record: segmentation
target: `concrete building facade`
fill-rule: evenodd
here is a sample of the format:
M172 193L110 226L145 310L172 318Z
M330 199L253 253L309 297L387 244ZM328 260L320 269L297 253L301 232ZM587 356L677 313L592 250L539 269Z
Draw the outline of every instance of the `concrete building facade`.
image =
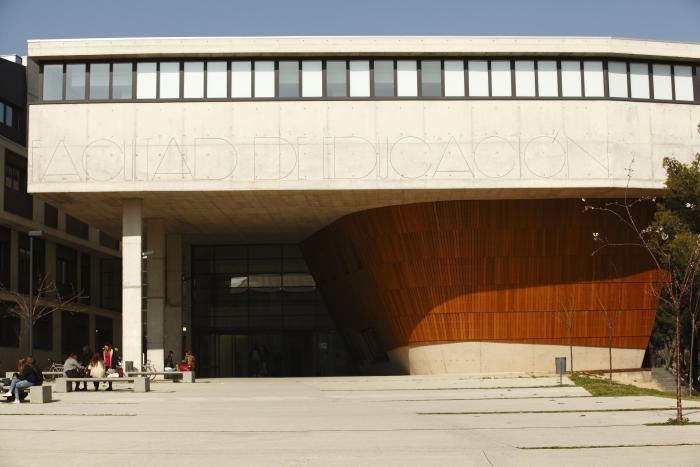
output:
M656 302L645 294L645 286L656 279L642 257L628 252L608 256L605 265L590 258L592 229L616 227L581 217L579 198L610 198L659 192L664 187L663 157L690 160L700 149L700 45L601 38L356 37L268 37L62 40L30 41L26 75L29 109L29 191L122 239L122 322L124 359L138 362L144 353L159 366L166 350L194 349L204 374L224 376L254 374L327 374L357 370L424 373L445 372L549 371L566 338L556 316L563 295L572 296L580 318L575 327L577 361L582 369L605 367L604 331L591 297L598 296L620 312L614 357L616 367L639 367L651 332Z

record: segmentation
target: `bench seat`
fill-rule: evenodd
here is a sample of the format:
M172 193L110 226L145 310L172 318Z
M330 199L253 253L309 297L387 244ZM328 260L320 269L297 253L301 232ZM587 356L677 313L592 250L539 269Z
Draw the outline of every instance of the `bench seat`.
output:
M181 377L183 383L195 383L195 376L194 371L164 371L162 372L126 372L127 376L158 376L167 376L176 375Z
M78 382L102 382L115 383L126 382L133 383L133 392L150 392L150 380L147 378L138 376L136 377L126 376L128 377L110 378L105 377L101 378L94 378L90 377L86 378L81 378L65 377L60 379L55 382L56 390L58 392L73 392L73 383Z
M33 386L26 388L20 388L19 390L23 393L28 394L29 399L30 403L35 404L40 404L52 402L52 387L49 385L44 385L40 386ZM21 396L20 399L23 400L25 396Z

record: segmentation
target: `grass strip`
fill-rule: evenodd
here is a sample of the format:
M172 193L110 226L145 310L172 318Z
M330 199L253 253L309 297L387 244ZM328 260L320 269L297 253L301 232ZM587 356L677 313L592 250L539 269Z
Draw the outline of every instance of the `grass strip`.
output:
M676 407L655 407L651 408L631 408L609 409L573 409L551 410L514 411L482 411L460 412L417 412L417 415L488 415L521 414L576 413L620 412L635 412L658 411L674 411ZM700 409L700 405L695 407L688 407L688 409Z
M604 396L614 397L637 396L653 396L676 399L675 393L667 392L659 390L639 387L631 385L618 383L610 380L593 377L582 374L575 373L569 376L569 379L577 385L583 388L593 396L599 397ZM700 401L700 396L686 396L681 399L689 401Z
M545 446L523 447L517 447L517 449L524 450L563 450L586 449L624 448L660 447L669 447L692 446L700 446L700 443L670 443L666 444L631 444L609 445L595 445L573 446Z

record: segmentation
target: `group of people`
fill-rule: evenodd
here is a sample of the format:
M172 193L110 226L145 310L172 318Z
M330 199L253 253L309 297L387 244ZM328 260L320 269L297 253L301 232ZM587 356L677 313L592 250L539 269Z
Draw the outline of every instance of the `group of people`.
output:
M174 358L174 353L171 349L166 356L164 360L164 371L193 371L195 368L195 358L191 351L186 351L184 357L180 363L175 363Z
M109 344L105 344L100 352L96 353L92 353L87 345L83 347L80 361L76 353L70 353L67 357L64 363L63 372L64 376L74 378L102 378L111 373L115 373L117 370L119 359L116 349L112 348ZM75 382L75 391L87 391L87 381L84 380L82 390L80 387L80 382ZM99 390L100 381L93 381L95 391ZM106 390L111 391L113 383L109 382Z
M41 371L36 365L33 356L19 359L17 370L11 381L10 388L7 392L3 393L1 397L10 397L14 396L14 403L19 404L20 402L20 391L33 386L41 386L43 383L43 375Z

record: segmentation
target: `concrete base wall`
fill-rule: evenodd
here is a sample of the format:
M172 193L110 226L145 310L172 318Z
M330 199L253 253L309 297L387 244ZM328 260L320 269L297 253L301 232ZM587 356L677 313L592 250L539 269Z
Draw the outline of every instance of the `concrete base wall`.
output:
M554 345L485 342L459 342L395 348L388 352L392 365L401 368L405 373L416 374L475 373L510 373L517 372L554 373L554 357L567 357L567 370L572 370L568 346ZM605 369L609 368L608 355L608 348L600 347L573 347L573 370L588 370ZM640 368L644 354L644 349L634 349L612 348L613 368Z

